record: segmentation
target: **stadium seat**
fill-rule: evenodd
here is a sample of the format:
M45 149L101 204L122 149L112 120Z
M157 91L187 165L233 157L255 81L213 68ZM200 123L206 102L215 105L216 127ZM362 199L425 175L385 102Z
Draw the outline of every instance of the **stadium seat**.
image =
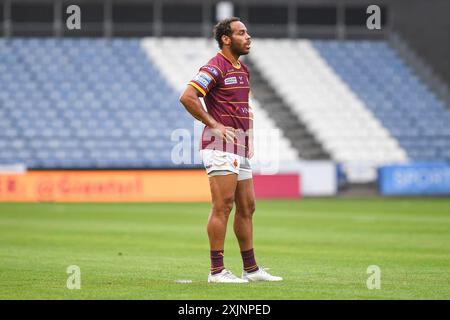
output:
M192 121L178 103L179 92L175 91L160 74L156 67L141 48L139 39L70 39L14 38L7 41L1 38L0 73L0 110L1 114L0 127L1 163L23 163L32 168L80 168L173 166L170 152L160 152L160 148L170 149L176 144L170 140L170 133L180 127L192 130ZM197 145L192 139L192 149L196 151ZM151 148L158 152L148 153Z

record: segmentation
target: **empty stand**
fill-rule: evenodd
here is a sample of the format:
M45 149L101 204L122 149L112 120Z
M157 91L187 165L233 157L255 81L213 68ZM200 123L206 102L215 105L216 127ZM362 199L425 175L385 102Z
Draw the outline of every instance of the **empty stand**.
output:
M360 170L347 173L355 175L354 180L373 180L376 175L375 168L381 164L406 160L407 156L405 152L377 118L366 108L364 103L354 93L335 73L317 51L310 40L286 40L260 39L254 42L252 58L262 73L283 98L301 120L316 137L333 159L339 162L348 164L353 162L365 164L372 169L361 174Z
M126 168L171 167L177 166L171 161L171 149L177 142L171 140L171 133L178 128L190 128L191 122L190 117L179 110L178 94L165 80L140 47L140 39L17 39L7 40L1 39L0 44L0 136L0 163L24 163L31 168Z
M406 152L410 160L421 161L448 160L450 148L450 111L442 100L426 86L410 68L385 41L348 41L344 42L330 41L315 41L314 46L326 60L333 69L363 102L367 108L384 126Z

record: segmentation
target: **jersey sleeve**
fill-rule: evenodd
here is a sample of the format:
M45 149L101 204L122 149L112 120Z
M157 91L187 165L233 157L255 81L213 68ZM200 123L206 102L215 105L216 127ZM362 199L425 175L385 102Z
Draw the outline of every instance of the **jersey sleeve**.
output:
M222 74L221 70L218 67L210 65L205 65L200 68L197 74L188 84L192 86L204 96L213 88L217 85L221 78Z

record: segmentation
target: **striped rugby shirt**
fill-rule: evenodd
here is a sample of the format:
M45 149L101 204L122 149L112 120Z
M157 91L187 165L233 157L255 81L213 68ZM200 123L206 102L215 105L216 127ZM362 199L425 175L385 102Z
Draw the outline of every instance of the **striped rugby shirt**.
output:
M204 127L200 144L200 149L214 149L228 152L243 156L248 157L249 130L252 126L253 117L249 103L250 86L249 81L250 76L246 65L238 61L239 65L237 68L219 51L208 63L201 67L198 74L188 83L202 94L208 113L217 121L221 123L225 126L234 128L236 138L233 144L227 144L222 140L218 141L216 137L211 134L209 126Z

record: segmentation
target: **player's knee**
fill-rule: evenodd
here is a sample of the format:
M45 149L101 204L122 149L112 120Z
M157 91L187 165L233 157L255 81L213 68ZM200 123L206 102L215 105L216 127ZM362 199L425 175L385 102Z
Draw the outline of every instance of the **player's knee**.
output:
M245 209L246 216L250 218L252 217L254 213L256 208L255 203L256 202L250 202L252 203L248 203Z
M250 219L252 218L256 208L255 207L255 202L250 202L252 203L249 203L244 206L239 207L237 211L236 209L237 216L238 215L242 218Z
M252 215L253 215L256 209L256 204L254 201L252 202L248 205L248 210L251 216Z
M224 204L220 205L217 205L213 207L213 214L217 216L228 218L231 212L232 207L228 207L230 206Z
M220 201L216 201L214 204L213 209L217 214L226 215L227 217L230 213L233 207L233 203L234 201L233 197L226 197Z

